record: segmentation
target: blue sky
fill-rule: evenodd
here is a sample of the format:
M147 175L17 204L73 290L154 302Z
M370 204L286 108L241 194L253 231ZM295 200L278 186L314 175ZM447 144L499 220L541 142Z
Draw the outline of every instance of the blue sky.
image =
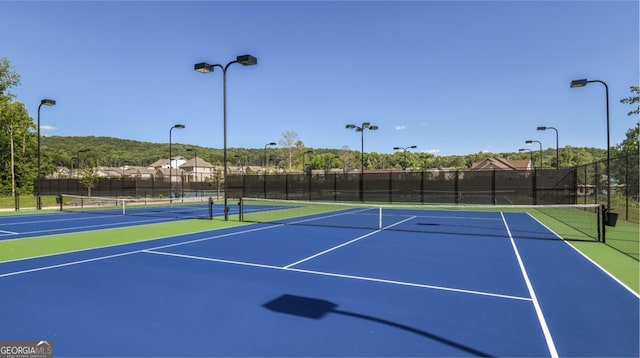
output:
M227 73L228 147L263 148L266 143L280 140L284 131L295 131L308 148L360 148L360 134L344 128L347 123L371 122L381 129L365 132L365 152L392 153L392 147L417 145L416 151L445 155L460 155L482 152L516 152L527 139L540 140L545 148L556 148L554 131L536 132L536 126L553 126L559 130L560 146L606 148L605 87L595 82L584 88L569 89L570 80L585 78L603 80L609 85L612 145L620 143L637 119L627 116L632 107L619 102L639 80L639 1L392 1L297 1L95 2L0 2L2 40L0 56L8 58L21 77L21 85L11 90L25 104L35 120L40 98L55 98L57 106L41 109L42 135L85 136L107 136L166 144L171 126L180 122L187 128L173 131L173 142L216 148L223 147L222 74L218 71L204 75L193 71L193 64L204 61L225 64L246 53L258 58L258 66L231 65Z

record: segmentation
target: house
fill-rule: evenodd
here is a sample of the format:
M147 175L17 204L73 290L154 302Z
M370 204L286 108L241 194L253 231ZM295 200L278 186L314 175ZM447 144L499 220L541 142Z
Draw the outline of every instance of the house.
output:
M504 158L487 158L480 162L473 163L470 169L471 171L490 170L520 170L518 171L527 170L533 170L532 163L530 159L520 160L511 160Z
M169 168L178 168L182 165L186 163L188 161L182 156L175 156L170 159L172 160L166 159L160 159L150 165L148 168L156 169Z
M213 176L215 169L215 167L210 163L201 158L195 157L188 160L183 164L179 166L180 170L184 172L186 181L201 182L205 181L205 178Z
M168 181L170 177L171 182L181 182L182 178L185 173L182 169L171 169L172 171L171 173L169 168L160 168L155 171L155 178L159 179L160 180L166 180L163 178L167 178L166 181Z

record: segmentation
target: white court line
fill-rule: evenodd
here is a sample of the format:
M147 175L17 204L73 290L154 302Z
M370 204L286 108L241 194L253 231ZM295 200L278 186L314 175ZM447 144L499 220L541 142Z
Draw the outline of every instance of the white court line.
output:
M18 232L14 232L10 231L0 230L0 234L4 234L15 235L19 234Z
M374 231L356 238L347 242L341 244L328 249L313 255L295 262L288 265L284 266L284 268L289 268L317 257L345 246L353 243L370 236L380 232L388 228L398 225L415 218L415 216L406 219L385 227L379 230Z
M101 224L69 227L52 229L29 231L25 232L15 233L13 234L26 235L46 233L53 233L68 230L73 230L69 232L64 232L64 234L71 234L80 233L83 231L72 231L75 230L84 229L107 228L109 227L124 228L135 225L123 225L123 223L110 223L106 224ZM166 221L169 219L163 218L156 218L152 219L132 221L125 224L129 224L148 223L160 221ZM15 240L22 240L28 238L34 238L32 237L23 237L21 238L16 238L12 239L0 240L0 242L10 241Z
M15 225L28 225L44 223L57 222L71 221L92 220L113 217L113 215L105 216L101 216L95 215L92 217L74 217L76 218L69 217L61 218L59 215L57 218L50 220L44 220L22 221L14 222L16 221L10 222L0 222L0 226ZM62 214L57 214L60 215Z
M521 257L520 254L505 218L503 212L500 212L504 225L506 229L523 277L529 292L540 324L551 356L553 358L558 358L559 356L549 329L544 316L540 305Z
M245 262L212 258L156 251L149 250L143 250L140 252L151 254L169 256L197 260L253 267L263 268L275 270L286 271L341 278L389 284L422 288L461 293L507 299L526 301L531 301L531 298L478 291L469 290L446 287L415 283L359 276L334 273L285 267Z
M546 225L538 220L538 219L531 214L527 213L528 216L537 222L548 230L570 247L573 250L580 254L584 258L607 275L609 277L625 289L638 298L640 298L640 294L636 292L631 288L600 265L581 251L576 247L563 238Z
M146 239L129 242L89 248L50 254L6 261L0 261L0 265L13 262L30 260L76 253L86 251L96 250L132 244L137 244L187 235L196 234L212 230L204 230L202 231L183 234L179 234L151 239ZM241 234L278 227L283 225L272 225L274 226L269 226L229 233L177 243L153 247L146 250L151 250L160 249L193 243ZM0 276L1 277L41 270L65 266L65 264L46 266L37 269L8 273ZM69 261L68 265L72 265L78 263L88 262L92 260ZM96 258L94 260L115 257L119 255L109 255ZM123 254L128 254L141 252L143 250L134 250ZM6 242L10 240L2 240Z
M75 261L59 264L40 267L19 271L11 272L3 274L0 274L0 278L35 272L47 270L57 268L75 265L84 263L91 262L113 258L142 252L142 250L133 251L117 254L88 259Z
M289 268L317 257L345 246L365 238L375 234L381 231L382 230L377 230L361 236L349 241L333 247L313 255L305 258L298 261L285 266L283 267L285 268Z
M350 215L353 213L358 213L364 211L371 210L371 208L364 208L366 209L361 209L353 211L353 210L346 211L341 211L335 214L308 218L303 220L293 221L287 224L297 224L311 221L320 220L333 217L340 216L345 216Z

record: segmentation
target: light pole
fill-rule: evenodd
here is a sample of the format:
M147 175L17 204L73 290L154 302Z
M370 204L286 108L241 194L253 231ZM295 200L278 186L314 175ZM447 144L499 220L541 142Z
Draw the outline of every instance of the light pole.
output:
M186 151L193 151L194 153L194 162L195 160L194 167L194 181L198 182L197 177L198 173L197 162L197 150L192 148L187 148Z
M555 131L556 135L556 168L558 171L559 167L559 138L558 131L556 128L548 126L540 126L536 128L539 131L544 131L550 129Z
M611 209L611 192L610 183L611 179L610 174L610 128L609 108L609 104L608 85L604 81L598 80L593 80L581 79L571 81L570 88L574 88L583 87L590 83L597 82L602 84L605 88L606 112L607 143L607 167L606 171L607 179L607 211L606 216L608 220L608 213Z
M90 151L92 149L88 149L82 149L77 151L78 167L78 173L79 175L79 173L81 166L81 160L80 153L85 153Z
M521 148L517 151L521 152L528 151L530 155L530 160L532 163L533 166L533 151L532 153L531 149L527 148Z
M206 73L213 72L215 67L219 67L223 72L223 133L224 138L223 153L224 180L223 184L224 198L224 217L225 221L228 221L228 211L229 211L227 203L227 173L228 169L227 164L227 143L226 94L226 74L227 70L231 64L238 63L244 66L257 65L257 58L250 55L242 55L237 57L236 60L228 63L224 67L220 64L210 64L205 62L199 63L194 65L194 70L201 73Z
M364 132L366 129L371 130L376 130L380 128L375 125L371 125L370 122L364 122L359 126L352 124L347 124L346 127L348 129L353 129L357 132L361 132L361 164L360 187L360 200L364 203Z
M42 99L40 105L38 106L37 117L37 178L38 182L36 200L37 198L36 206L37 210L41 210L42 206L41 205L41 196L40 198L41 192L41 146L40 123L40 110L43 105L52 106L56 105L56 101L51 99Z
M303 158L302 167L303 175L305 172L305 163L306 155L309 154L313 154L313 151L311 150L307 150L307 151L303 153Z
M265 144L264 148L264 152L263 161L265 169L265 175L267 170L268 165L267 156L267 146L274 146L277 144L274 142L270 142L266 144Z
M538 143L540 147L540 152L539 150L540 156L540 168L541 170L543 165L542 156L542 143L540 141L534 140L526 140L526 144Z
M406 170L407 164L407 150L410 149L414 149L418 147L415 145L411 145L413 146L405 147L395 147L392 149L397 150L403 150L404 154L404 165L403 170Z
M186 125L180 124L176 124L170 128L169 143L169 199L173 198L172 175L173 162L172 153L172 130L175 129L184 129Z

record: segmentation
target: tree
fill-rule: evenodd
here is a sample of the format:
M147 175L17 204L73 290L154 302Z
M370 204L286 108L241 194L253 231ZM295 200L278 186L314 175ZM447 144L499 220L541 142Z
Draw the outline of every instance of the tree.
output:
M635 115L640 115L640 87L638 86L630 86L630 88L631 92L635 92L635 96L628 97L620 100L621 103L628 104L637 104L635 108L632 111L628 112L629 117L630 116Z
M288 158L288 170L291 170L292 164L293 153L295 148L298 141L298 134L294 131L285 131L282 135L281 139L278 141L279 145L287 150Z
M36 137L32 130L34 126L33 121L22 103L14 101L14 95L9 92L10 88L20 84L20 76L12 68L8 59L0 57L0 164L2 168L0 172L0 192L20 192L32 187L33 180L35 176L35 155Z
M640 121L638 121L635 126L629 129L626 133L626 139L620 144L616 146L614 150L620 155L638 154L640 148L639 144L640 130ZM631 86L630 88L636 95L622 99L620 102L626 104L636 104L636 108L628 113L629 116L636 116L640 115L640 87L636 86Z
M0 97L10 97L14 96L7 92L9 88L19 85L20 81L20 75L13 71L8 59L3 57L4 58L0 58Z
M88 196L91 196L91 190L98 184L99 177L95 168L93 167L88 167L80 170L79 172L81 176L78 182L85 187L88 191Z

